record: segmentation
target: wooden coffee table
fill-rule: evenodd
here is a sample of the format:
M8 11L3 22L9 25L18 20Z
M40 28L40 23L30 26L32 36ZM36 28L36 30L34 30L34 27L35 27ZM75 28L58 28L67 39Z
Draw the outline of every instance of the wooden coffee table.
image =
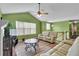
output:
M34 38L31 39L27 39L23 42L26 44L25 50L27 51L27 49L33 47L35 51L36 54L36 46L38 46L38 39Z

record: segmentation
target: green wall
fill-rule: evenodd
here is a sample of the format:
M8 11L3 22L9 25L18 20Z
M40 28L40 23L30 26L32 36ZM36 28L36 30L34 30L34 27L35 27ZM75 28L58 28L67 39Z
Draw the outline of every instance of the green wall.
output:
M61 22L56 22L52 24L55 26L52 27L52 31L58 32L62 32L69 31L69 25L70 25L68 21L65 21Z
M30 14L31 13L25 12L27 13L17 13L5 14L2 15L3 19L9 21L10 25L11 30L12 29L16 28L16 23L17 19L19 21L27 22L36 23L36 34L28 35L26 36L22 35L24 36L19 36L20 39L25 38L31 38L35 36L37 36L37 34L41 33L40 27L41 29L40 24L41 22Z
M61 21L63 22L58 22L50 23L50 26L51 29L49 31L60 32L64 32L69 31L69 24L70 26L69 21ZM42 31L47 31L49 30L46 30L46 23L49 23L49 22L42 21L41 24L41 31L44 32ZM51 26L54 25L53 27Z
M46 31L46 22L42 21L44 22L41 22L41 31L43 31L41 32Z
M47 30L46 27L46 23L50 23L48 22L42 21L41 24L41 32L46 31L51 31L52 30L51 26L51 22L50 25L50 30Z

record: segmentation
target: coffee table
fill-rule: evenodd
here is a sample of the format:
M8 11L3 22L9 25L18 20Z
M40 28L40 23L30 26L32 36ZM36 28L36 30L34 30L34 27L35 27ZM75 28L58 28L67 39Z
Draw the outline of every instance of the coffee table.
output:
M36 46L38 46L38 39L34 38L30 38L32 39L27 39L23 42L26 44L25 50L27 51L27 49L33 47L35 51L36 54Z

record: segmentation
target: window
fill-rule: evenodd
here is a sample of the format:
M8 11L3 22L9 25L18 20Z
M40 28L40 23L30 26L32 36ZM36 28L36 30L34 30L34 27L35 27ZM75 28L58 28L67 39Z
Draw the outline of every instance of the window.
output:
M49 30L50 30L50 23L47 23L46 25L46 29Z
M17 21L16 22L16 31L17 35L24 35L24 26L23 22Z
M31 23L25 22L16 21L16 27L17 35L27 35L32 34L36 34L36 24L35 23Z

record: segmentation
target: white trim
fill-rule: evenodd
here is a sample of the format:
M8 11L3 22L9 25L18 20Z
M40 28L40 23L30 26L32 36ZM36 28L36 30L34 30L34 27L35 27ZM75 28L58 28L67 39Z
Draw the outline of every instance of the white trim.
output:
M4 29L8 24L7 22L5 25L1 27L1 56L3 56L3 39L4 33Z

